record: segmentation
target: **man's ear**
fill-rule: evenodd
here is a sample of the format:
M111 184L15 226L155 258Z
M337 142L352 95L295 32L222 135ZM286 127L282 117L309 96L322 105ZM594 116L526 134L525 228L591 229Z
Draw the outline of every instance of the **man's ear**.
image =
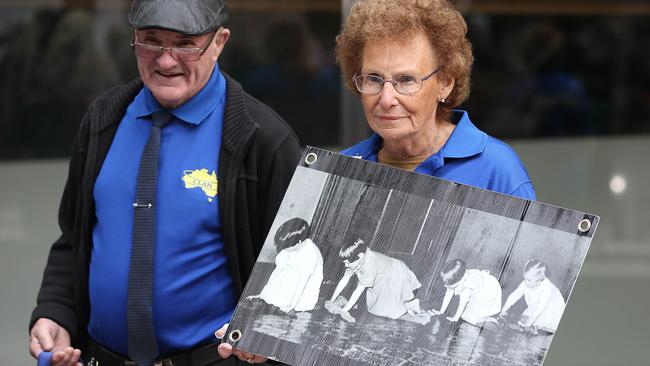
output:
M214 61L217 61L225 46L230 37L230 30L227 28L220 28L217 32L216 36L214 38L214 46L216 50L213 54Z

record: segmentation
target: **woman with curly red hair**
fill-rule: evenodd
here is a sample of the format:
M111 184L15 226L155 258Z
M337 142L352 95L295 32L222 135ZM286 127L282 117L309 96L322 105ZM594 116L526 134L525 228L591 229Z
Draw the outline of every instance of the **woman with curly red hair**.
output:
M467 25L460 13L446 0L362 0L353 7L337 39L337 59L348 87L359 95L368 124L374 135L341 153L454 181L529 199L535 199L534 189L526 170L514 151L509 146L479 130L470 120L467 111L454 109L468 98L470 86L470 77L473 58L470 41L466 38Z

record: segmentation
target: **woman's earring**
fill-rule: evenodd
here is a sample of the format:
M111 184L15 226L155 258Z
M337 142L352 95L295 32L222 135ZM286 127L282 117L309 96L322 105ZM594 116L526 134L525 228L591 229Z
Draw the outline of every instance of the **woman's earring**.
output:
M443 97L444 98L440 98L439 102L440 100L440 103L444 104L445 102L445 98Z

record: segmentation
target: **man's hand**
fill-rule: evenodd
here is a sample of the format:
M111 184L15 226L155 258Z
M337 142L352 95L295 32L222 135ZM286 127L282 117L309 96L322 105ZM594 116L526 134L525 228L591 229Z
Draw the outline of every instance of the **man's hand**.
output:
M80 360L81 351L71 347L70 336L68 331L52 320L45 318L39 318L30 331L30 344L29 349L32 356L37 358L40 353L44 351L48 351L52 352L51 366L82 366Z
M245 361L251 364L257 363L261 363L267 361L267 358L242 351L232 347L232 345L226 343L222 343L218 345L218 352L221 358L227 358L232 355L238 357L241 361ZM228 326L228 323L221 328L215 332L215 337L219 339L223 338L224 335Z

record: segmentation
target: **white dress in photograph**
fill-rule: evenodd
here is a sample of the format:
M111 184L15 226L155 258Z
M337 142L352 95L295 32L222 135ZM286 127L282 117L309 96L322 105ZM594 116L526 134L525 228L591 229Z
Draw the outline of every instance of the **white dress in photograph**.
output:
M323 278L323 260L319 248L308 238L293 246L282 250L276 255L275 262L276 266L260 294L260 298L286 312L291 310L298 311L311 311L318 300L320 288Z
M363 265L355 272L358 277L358 282L360 286L366 287L366 301L369 312L375 315L396 319L405 314L407 310L406 302L414 299L414 291L420 287L421 285L416 276L408 267L405 263L398 259L373 251L367 251Z
M565 302L563 297L558 288L546 277L538 286L531 288L527 286L522 282L517 290L523 291L524 296L527 307L521 316L526 316L533 320L532 325L538 329L553 333L556 331L565 308Z
M466 298L468 302L461 316L462 319L470 324L477 325L485 318L498 314L501 310L502 292L501 287L497 279L486 270L471 269L467 269L465 274L460 283L454 288L454 294L460 296L462 302Z

